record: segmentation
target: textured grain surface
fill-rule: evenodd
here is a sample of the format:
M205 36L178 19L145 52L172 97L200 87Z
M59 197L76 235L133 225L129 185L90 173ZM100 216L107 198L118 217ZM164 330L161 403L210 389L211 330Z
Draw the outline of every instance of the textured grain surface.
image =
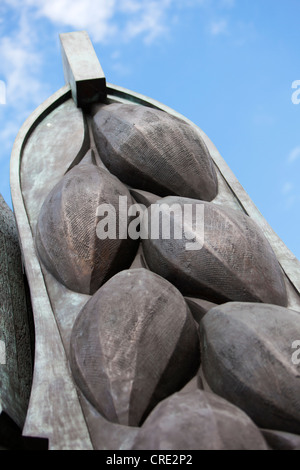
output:
M138 427L123 425L110 422L96 410L79 390L80 399L85 418L93 445L94 450L130 450L139 429Z
M199 324L202 319L207 312L212 308L213 308L217 305L213 303L202 299L201 299L189 297L185 297L185 299L196 322Z
M1 307L0 314L0 336L1 344L0 379L0 415L4 412L10 419L0 419L0 426L9 423L13 421L21 430L24 424L31 390L32 376L33 343L32 341L30 301L25 288L25 279L22 269L21 255L14 216L0 194L0 303ZM0 437L3 432L0 428Z
M201 353L203 372L209 386L213 391L241 408L261 427L300 434L300 380L299 365L293 363L292 358L293 350L292 343L300 338L300 313L273 305L261 304L232 302L214 308L207 313L200 323L200 333Z
M211 200L217 195L217 178L213 163L206 146L197 132L184 121L161 111L152 109L145 106L137 106L129 104L110 104L100 108L93 118L93 125L95 142L102 160L110 171L127 184L135 188L151 192L160 196L177 195L207 200Z
M133 198L137 203L146 207L148 207L152 204L156 203L161 197L157 195L150 193L146 191L135 189L130 189L130 192Z
M35 233L35 229L38 216L44 200L74 162L78 162L88 150L89 139L84 116L81 110L77 108L72 99L68 99L59 105L40 122L36 121L37 126L30 135L23 150L20 165L20 182L22 189L22 194L33 233Z
M157 240L150 236L143 240L143 248L146 262L150 269L170 281L186 296L202 298L217 303L222 303L228 300L271 303L286 306L287 302L287 296L282 271L271 247L256 223L247 216L237 211L210 203L186 198L168 197L158 201L162 209L162 216L165 220L168 214L167 210L175 204L182 208L186 205L193 205L193 226L196 227L195 215L197 205L204 207L204 232L199 232L195 228L195 240L203 241L203 246L198 249L190 251L186 249L187 241L184 237L176 240L172 233L169 239L163 238L161 227ZM149 227L151 225L152 213L151 206L148 210ZM191 227L184 222L184 231L190 231ZM171 212L171 223L175 217Z
M49 178L54 187L53 177L57 176L56 169L67 155L67 161L74 152L70 150L77 134L72 124L69 128L71 132L71 139L66 137L71 118L65 115L66 126L58 124L58 129L53 129L52 145L48 145L51 139L37 137L35 151L31 152L32 148L26 140L22 141L22 149L28 150L27 164L23 168L23 176L28 176L26 191L16 196L16 189L22 179L19 174L19 170L21 163L21 151L14 160L13 183L14 203L17 210L18 220L27 269L35 297L34 305L36 322L38 327L38 338L39 348L37 357L39 364L35 376L39 376L35 389L35 398L32 402L29 422L32 426L27 426L30 430L35 429L38 436L42 431L56 437L52 445L64 447L86 444L86 435L80 422L80 413L74 404L73 388L55 387L51 387L53 394L46 395L48 383L56 382L57 375L51 373L54 366L51 362L55 362L60 377L67 377L66 369L62 367L64 354L60 347L58 331L54 331L55 321L60 316L62 318L72 304L72 300L67 304L62 296L57 303L54 296L58 293L54 290L48 292L51 305L55 304L59 308L64 305L58 316L54 307L53 324L48 320L51 315L50 301L47 307L43 288L38 281L39 272L35 267L38 263L31 249L31 238L26 231L27 218L20 215L25 194L30 196L30 205L25 201L28 216L31 220L31 229L35 225L33 208L42 203L42 199L49 191L45 189ZM279 260L293 284L299 288L299 264L268 226L227 166L213 145L204 133L198 129L220 171L219 186L221 193L216 201L238 205L250 214L253 218L257 220L270 240ZM134 100L139 103L143 102L150 105L159 107L173 114L177 114L163 105L117 87L113 87L109 92L121 96L121 100ZM39 175L34 170L40 166L41 162L46 165L46 171ZM37 198L37 194L30 189L37 183L41 197ZM49 148L59 150L58 154L51 158ZM39 141L43 143L43 153L39 145ZM55 397L53 405L48 398ZM288 287L290 293L293 288L292 283ZM48 426L48 421L52 426L54 434ZM51 355L47 354L49 350L53 351ZM299 307L297 300L293 303ZM54 123L48 121L47 126Z
M271 450L300 450L300 435L297 435L289 433L278 431L262 429L261 431L263 435Z
M112 422L137 426L160 400L183 387L195 374L199 365L199 349L198 336L193 319L183 298L177 289L165 280L144 268L122 271L103 285L82 310L75 323L72 334L70 358L71 366L76 383L96 409Z
M158 404L149 416L138 433L132 449L137 450L267 450L267 446L261 433L248 416L236 407L216 395L199 390L184 394L177 393Z
M126 196L128 207L131 202L131 197L125 186L109 173L92 165L85 164L72 168L55 187L46 199L42 207L37 224L36 241L37 250L41 260L49 271L62 283L71 290L85 294L92 294L100 287L103 282L120 270L129 267L134 258L138 243L129 239L99 239L97 235L97 224L100 218L97 214L97 209L100 204L110 204L115 208L117 216L116 220L118 225L119 203L119 196Z
M48 440L49 450L92 449L91 443L74 384L70 373L65 351L62 344L61 334L52 307L54 299L49 297L34 244L33 235L33 228L30 224L30 217L24 206L24 197L21 186L21 162L23 153L26 149L26 144L37 128L36 125L57 106L69 98L70 94L68 87L63 87L38 108L27 120L20 130L15 141L11 158L11 192L25 268L30 287L35 329L35 356L33 380L29 404L23 434L32 447L37 438L39 442ZM50 153L48 147L48 154L39 157L44 158ZM52 175L48 175L48 182Z

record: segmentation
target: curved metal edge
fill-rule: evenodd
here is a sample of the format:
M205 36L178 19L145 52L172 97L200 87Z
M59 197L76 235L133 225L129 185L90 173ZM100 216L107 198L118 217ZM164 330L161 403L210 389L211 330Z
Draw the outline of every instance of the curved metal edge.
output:
M199 132L206 145L215 164L233 194L243 209L245 213L251 217L260 226L269 242L285 274L300 296L300 263L296 256L291 252L264 218L243 187L239 182L232 171L226 163L213 143L205 133L195 124L184 116L167 106L158 101L140 94L118 86L109 83L107 86L108 99L111 96L135 103L162 110L187 122Z
M29 222L23 199L20 182L20 167L23 150L29 137L38 124L56 107L71 97L70 85L66 85L48 99L33 112L22 126L16 138L11 155L10 176L12 201L19 233L23 233L20 244L27 276L30 286L35 323L36 338L35 365L32 390L23 436L49 439L49 449L92 449L92 445L82 410L69 368L66 353L63 347L58 326L51 307L39 262L37 258ZM297 275L300 269L300 263L281 240L265 220L206 134L191 121L184 116L158 101L140 94L118 86L107 84L108 96L162 110L185 121L195 128L200 134L208 148L213 160L234 196L239 202L246 213L255 220L265 233L287 277L299 293L300 287L300 281ZM47 341L42 340L51 337L53 347L51 351L46 349ZM54 405L51 396L57 398ZM49 381L51 375L53 380Z
M35 349L35 363L32 388L26 420L23 432L23 437L32 437L49 439L49 450L83 449L88 450L93 449L77 393L69 368L67 358L47 293L41 268L35 252L35 248L30 226L22 195L20 180L20 170L22 153L28 139L35 128L53 109L71 97L71 91L69 86L64 86L35 110L24 123L17 136L12 150L10 166L10 178L12 202L19 234L21 250L31 293L36 338ZM46 348L51 344L51 350Z

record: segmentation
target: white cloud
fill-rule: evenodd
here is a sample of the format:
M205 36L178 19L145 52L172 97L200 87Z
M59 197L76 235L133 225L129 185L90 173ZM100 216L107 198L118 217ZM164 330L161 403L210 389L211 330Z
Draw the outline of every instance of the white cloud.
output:
M166 33L168 29L168 24L165 17L167 10L171 3L171 0L160 0L159 2L155 0L155 1L144 2L138 16L128 21L124 32L127 39L132 39L137 36L144 35L146 43L150 43L158 37Z
M118 75L123 76L127 76L132 74L132 72L131 68L124 64L120 61L116 62L114 62L111 66L112 68Z
M49 95L46 84L41 80L42 58L38 50L38 39L35 35L35 29L28 17L26 8L20 8L18 16L16 14L16 22L9 32L0 38L0 49L1 77L4 80L6 89L6 104L1 106L0 123L0 161L1 165L0 190L6 201L11 205L9 181L9 169L10 155L14 141L21 126L30 113ZM10 7L14 6L18 6L16 1L8 3Z
M88 29L93 38L97 42L101 42L115 33L115 27L111 22L116 10L116 0L51 0L24 0L28 6L35 7L39 16L45 17L53 23L64 26L69 26L77 30Z
M289 163L293 163L300 158L300 146L297 146L291 151L288 157L288 161Z
M38 78L38 73L41 66L41 57L36 48L34 34L25 13L21 15L18 27L18 33L0 38L0 60L6 85L6 97L7 105L16 107L21 110L26 106L31 106L39 103L41 98L44 97L43 87Z
M300 194L299 194L297 182L293 182L289 180L282 185L281 190L282 197L281 200L281 206L284 210L288 210L292 209L295 205L297 203L300 201Z
M203 8L208 16L207 21L214 16L215 8L230 9L234 6L236 0L184 0L136 0L19 0L1 0L6 4L21 11L28 7L36 18L44 17L57 26L69 27L73 30L87 30L94 42L106 43L114 39L127 41L141 36L147 44L151 43L159 37L166 34L172 22L170 18L174 14L174 10L180 10L190 8ZM218 35L226 33L228 24L227 20L222 18L211 22L209 30L212 35Z
M294 206L297 201L297 197L293 194L289 196L285 201L285 209L290 209Z
M20 127L18 122L14 122L12 119L8 120L5 126L1 127L0 133L1 151L6 150L11 150L11 144L17 135L19 128ZM0 156L0 162L2 158L2 157L1 153Z
M0 80L0 105L5 105L6 103L6 83L2 80Z
M298 146L293 149L288 156L286 161L290 164L286 166L287 173L285 182L283 183L281 188L282 200L283 208L286 210L290 210L294 207L300 202L300 196L298 180L298 175L295 171L292 165L298 160L300 160L300 146Z
M222 7L229 8L233 8L235 5L235 0L220 0L220 4Z
M37 16L46 18L55 24L69 27L75 30L87 29L93 41L98 42L107 42L113 38L121 38L127 40L143 35L147 43L151 42L166 31L167 27L167 22L165 16L167 10L175 0L61 0L25 0L21 3L36 9ZM116 17L121 12L123 21L118 24Z
M211 35L216 36L223 34L227 34L228 32L228 21L225 19L221 19L216 21L211 22L209 29Z
M287 181L287 183L286 181L282 187L282 194L287 194L291 193L291 192L294 188L293 182L292 184L290 181Z
M53 40L59 32L67 30L87 30L94 43L109 43L118 48L122 42L134 40L144 41L148 45L167 34L175 24L176 15L180 22L182 10L193 9L203 17L205 24L212 26L206 32L216 36L227 33L229 21L222 18L226 8L226 16L234 5L234 0L43 0L0 0L0 8L1 16L9 15L7 30L2 25L5 21L0 20L2 31L7 31L0 39L0 50L1 78L6 82L6 96L5 115L1 116L0 139L0 161L8 157L13 141L20 126L33 109L50 95L44 69L43 58L48 56L44 49L48 39L45 41L46 33L53 34ZM122 65L120 52L116 51L113 57L113 66L121 75L131 73L130 69ZM41 39L38 35L41 28L45 28ZM216 17L216 10L221 18Z

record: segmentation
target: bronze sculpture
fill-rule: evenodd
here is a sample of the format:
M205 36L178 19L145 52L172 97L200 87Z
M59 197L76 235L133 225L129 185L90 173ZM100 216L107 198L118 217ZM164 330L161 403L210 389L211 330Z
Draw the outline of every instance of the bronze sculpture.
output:
M228 301L252 301L255 308L257 302L276 303L299 312L299 263L268 226L206 135L195 125L162 104L107 83L87 35L82 32L61 35L66 85L39 108L22 127L14 145L11 163L11 180L12 198L31 295L36 336L34 374L26 420L22 432L23 437L37 438L45 441L49 449L132 449L139 443L140 428L152 409L169 394L180 391L199 366L200 350L195 341L195 328L212 315L211 304L222 304ZM211 209L211 235L201 254L204 258L204 269L199 272L193 265L194 256L184 266L183 253L177 252L177 240L171 240L163 256L153 256L153 240L143 240L138 246L130 240L113 240L112 248L103 249L107 240L96 241L97 205L103 202L115 206L113 184L106 186L105 181L123 180L117 184L128 197L146 204L148 208L163 196L191 196L187 189L191 173L190 162L195 162L195 173L199 179L199 197L196 183L192 181L192 197L204 199L203 205ZM106 312L118 311L126 316L115 321L129 334L124 336L124 351L150 362L141 378L131 375L127 381L140 384L137 389L140 394L149 383L159 383L160 387L152 386L156 397L142 406L135 392L125 404L121 378L116 387L121 414L139 415L139 419L118 421L102 408L101 396L107 392L93 377L98 366L102 372L116 366L110 357L118 356L118 337L109 337L109 323L112 319L94 310L104 295ZM163 292L156 288L162 304L153 311L163 312L172 336L160 335L160 322L151 316L151 300L156 295L142 283L137 296L129 295L118 281L128 271L138 283L145 273L160 279ZM158 328L156 339L161 346L166 364L171 357L184 362L185 353L192 355L191 371L183 376L173 368L175 376L151 363L152 356L157 359L145 334L142 345L135 346L136 331L144 331L145 322L154 333ZM213 250L221 268L226 258L228 278L225 270L220 277L231 291L219 291L218 264L205 259ZM97 180L94 186L79 184L76 179L82 168L94 169L94 173L89 181ZM183 291L169 300L163 287L170 273L170 263L172 275L169 280ZM257 225L257 245L250 240L239 253L238 229L256 236ZM93 318L108 325L104 336L92 334L88 319ZM192 381L190 386L194 393L212 380L202 369L198 380ZM186 131L187 139L169 139L166 130L173 131L174 122ZM236 223L229 238L222 231L230 217L226 213L235 214L241 224ZM179 328L172 324L171 310L178 316L178 310L188 314ZM111 284L116 292L116 303L111 307L105 293ZM131 171L131 166L138 166L138 154L136 144L147 157L142 167ZM265 445L257 423L252 423L259 447ZM140 296L144 293L146 302L139 317L131 313L141 308ZM85 352L93 361L93 367L82 366ZM145 130L145 124L155 122L154 135ZM268 254L257 260L257 254L263 245ZM93 355L93 347L104 355L99 362ZM232 288L231 278L243 278L243 282ZM175 172L172 182L162 169ZM133 121L121 120L128 113L135 116ZM189 338L174 344L176 334L181 339L186 334ZM185 289L190 281L197 286L192 290ZM192 304L191 312L195 314L195 325L187 306ZM65 209L73 206L75 213L68 214ZM264 283L266 279L268 295L264 297ZM176 158L176 144L180 150L180 159ZM124 250L122 257L117 256L122 244ZM126 368L118 365L120 373L126 373ZM200 152L199 158L194 158L195 148ZM111 272L102 275L108 264ZM284 432L288 428L284 427L273 432ZM159 238L155 243L161 245L165 241ZM189 170L183 178L185 164ZM141 128L135 118L143 121ZM151 142L151 136L156 135L155 142ZM143 347L150 353L143 355ZM49 200L58 202L49 206ZM143 438L144 449L148 445ZM85 211L87 199L90 204Z

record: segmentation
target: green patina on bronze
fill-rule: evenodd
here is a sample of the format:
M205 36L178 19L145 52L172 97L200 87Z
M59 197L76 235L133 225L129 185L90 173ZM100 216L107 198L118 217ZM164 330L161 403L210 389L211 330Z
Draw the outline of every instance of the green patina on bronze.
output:
M21 255L14 215L0 194L0 328L0 339L5 348L5 356L0 366L0 445L11 446L11 440L16 433L16 427L22 428L24 424L30 395L32 376L32 352L33 344L30 303L22 267Z

